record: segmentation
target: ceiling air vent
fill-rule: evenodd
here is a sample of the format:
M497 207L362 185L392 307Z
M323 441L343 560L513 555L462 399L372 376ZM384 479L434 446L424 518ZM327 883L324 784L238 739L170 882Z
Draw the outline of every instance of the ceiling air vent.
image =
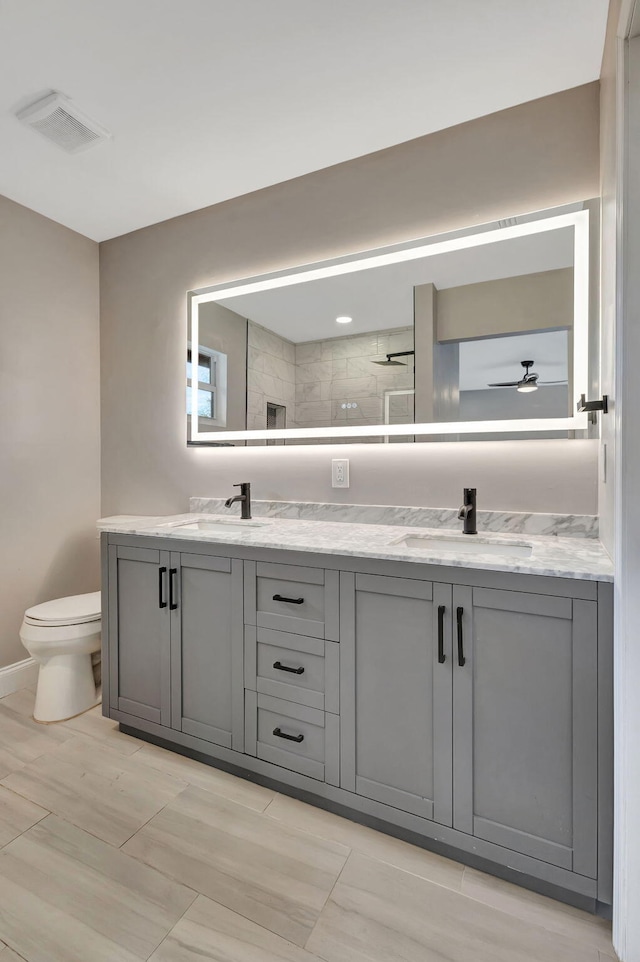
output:
M105 129L82 113L73 103L61 94L52 93L16 113L17 118L69 153L76 153L111 137L110 133Z

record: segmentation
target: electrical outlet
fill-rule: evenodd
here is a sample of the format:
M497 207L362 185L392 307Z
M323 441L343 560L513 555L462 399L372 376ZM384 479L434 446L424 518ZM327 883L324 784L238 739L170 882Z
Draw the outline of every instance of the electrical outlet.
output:
M332 488L349 488L349 459L332 459Z

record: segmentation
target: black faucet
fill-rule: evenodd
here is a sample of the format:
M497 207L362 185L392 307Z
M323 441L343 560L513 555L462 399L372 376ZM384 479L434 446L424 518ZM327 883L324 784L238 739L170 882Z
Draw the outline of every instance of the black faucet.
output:
M245 520L251 520L251 488L250 483L245 482L233 485L236 487L240 487L241 493L226 500L225 507L229 508L234 502L241 502L241 518Z
M477 534L476 521L476 488L463 488L463 504L459 510L458 518L464 522L463 527L463 533L471 535Z

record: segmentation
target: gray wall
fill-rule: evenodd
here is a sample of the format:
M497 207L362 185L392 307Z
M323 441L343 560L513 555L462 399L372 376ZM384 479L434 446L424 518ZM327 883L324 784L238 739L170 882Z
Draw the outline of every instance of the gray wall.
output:
M463 485L477 485L482 506L515 510L596 512L597 442L540 441L443 443L435 445L357 445L351 448L351 490L331 491L329 463L333 449L344 457L344 446L220 449L186 448L183 411L186 291L260 273L596 196L599 190L599 88L596 82L522 105L117 238L101 244L103 513L184 511L189 495L226 496L233 481L253 480L255 497L453 506ZM140 380L140 358L150 356L146 379Z
M499 419L565 417L569 415L568 390L567 385L549 385L540 387L535 393L521 393L512 388L461 391L459 395L459 410L460 420L492 420Z
M0 196L0 435L2 439L0 554L0 667L27 657L17 635L25 608L45 600L99 589L99 555L95 522L100 506L98 244L28 209Z
M573 327L573 268L565 268L454 287L436 292L437 341L472 339L479 336L494 336L545 329L568 328Z

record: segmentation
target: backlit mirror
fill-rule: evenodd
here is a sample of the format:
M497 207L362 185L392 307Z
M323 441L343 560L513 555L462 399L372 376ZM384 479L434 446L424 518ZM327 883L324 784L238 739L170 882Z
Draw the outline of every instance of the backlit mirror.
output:
M550 216L532 215L478 228L195 292L190 297L186 403L190 441L198 443L310 443L363 440L380 443L429 439L503 437L568 437L587 428L586 415L576 413L576 398L588 390L589 271L588 210L575 208Z

